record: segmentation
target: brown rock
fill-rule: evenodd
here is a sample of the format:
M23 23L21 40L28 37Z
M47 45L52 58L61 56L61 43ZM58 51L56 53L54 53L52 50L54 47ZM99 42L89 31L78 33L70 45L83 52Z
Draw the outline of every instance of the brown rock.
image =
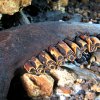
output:
M82 88L84 91L88 91L89 88L89 84L87 83L83 84L82 83Z
M48 0L48 2L54 11L55 10L61 10L61 7L64 7L68 5L68 1L70 0L58 0L54 1L52 0Z
M68 88L64 87L58 87L57 90L63 94L65 94L63 95L71 94L71 89L67 87Z
M58 0L60 1L62 6L67 6L69 1L70 0Z
M54 80L52 79L53 78L46 74L45 75L43 74L38 76L26 73L22 76L21 75L21 79L26 92L27 92L28 96L30 97L45 96L50 96L51 95L53 90L53 86Z
M87 17L88 16L88 12L84 11L83 14L83 16Z

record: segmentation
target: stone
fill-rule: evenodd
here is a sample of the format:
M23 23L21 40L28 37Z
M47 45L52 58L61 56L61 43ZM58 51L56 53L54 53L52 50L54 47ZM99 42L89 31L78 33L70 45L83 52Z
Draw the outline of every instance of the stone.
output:
M12 15L17 12L18 12L20 8L25 7L31 4L31 0L8 0L10 1L6 0L0 0L0 13L3 14L7 14Z
M68 1L70 0L48 0L49 5L51 6L53 10L61 10L63 6L64 7L68 5Z
M44 97L47 96L51 96L51 95L53 91L53 89L54 81L52 77L46 74L45 75L43 74L39 75L39 76L26 73L25 74L21 76L21 80L24 88L27 93L28 96L31 97L42 97L40 96Z
M95 100L95 93L91 92L87 92L85 98L85 100Z
M100 92L100 84L96 85L98 84L94 84L91 88L91 90L98 92Z
M82 90L82 88L80 84L75 84L74 83L73 88L75 92L75 93L79 93L80 90Z
M56 94L60 96L63 95L67 97L69 97L72 92L70 88L62 87L57 87L56 92Z
M59 86L63 86L63 87L67 85L68 86L72 86L73 85L75 80L76 80L77 77L75 73L71 72L69 72L65 69L59 68L61 69L53 69L50 71L51 75L57 79L58 80L57 85Z

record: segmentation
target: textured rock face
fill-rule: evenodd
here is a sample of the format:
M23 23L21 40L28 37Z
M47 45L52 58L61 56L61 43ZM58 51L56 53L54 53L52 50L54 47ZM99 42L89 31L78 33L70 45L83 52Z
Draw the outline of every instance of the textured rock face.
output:
M76 74L66 71L66 69L62 70L64 69L55 69L57 70L54 69L50 71L52 72L51 73L58 81L57 85L60 86L64 86L69 85L67 86L72 86L74 82L77 78Z
M6 0L0 0L0 13L3 14L7 14L12 15L20 10L20 8L22 8L27 6L31 4L31 0L8 0L10 1Z
M46 74L45 75L43 74L38 76L26 73L27 74L24 74L21 78L23 85L29 97L45 96L50 96L51 95L53 91L53 87L54 81L52 77Z
M7 30L0 32L0 72L0 100L6 100L7 95L9 88L11 80L12 79L17 68L18 68L24 65L25 62L33 56L36 56L41 51L44 49L48 48L51 45L58 43L58 41L59 41L65 38L70 36L71 40L72 39L77 35L75 34L77 31L84 32L90 32L91 34L95 33L99 33L100 31L100 25L91 24L71 23L69 24L65 22L49 22L44 23L32 24Z

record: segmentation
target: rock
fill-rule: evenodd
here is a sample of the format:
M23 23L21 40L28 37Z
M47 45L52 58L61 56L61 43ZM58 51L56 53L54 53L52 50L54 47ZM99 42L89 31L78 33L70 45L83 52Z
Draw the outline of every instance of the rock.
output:
M65 85L70 86L72 86L73 85L75 80L76 80L77 77L75 76L77 75L71 72L69 72L65 69L53 69L49 72L54 76L52 77L55 77L58 81L57 85L60 86L67 86Z
M77 83L82 83L83 79L77 79L77 81L76 79Z
M70 0L58 0L61 2L62 6L67 6L69 1Z
M38 76L26 73L22 76L21 77L22 82L24 89L25 87L25 91L26 91L28 96L31 97L35 97L44 96L42 97L46 96L50 96L52 94L53 90L53 86L54 82L53 78L46 74L45 75L43 74Z
M82 68L82 69L86 67L82 64L81 66L80 64L80 68Z
M61 10L63 6L64 7L68 5L68 1L70 0L48 0L49 5L51 6L53 10Z
M85 11L81 14L85 17L88 17L88 12L84 10Z
M75 11L77 13L79 13L80 9L78 8L76 8Z
M91 66L90 69L95 72L96 72L100 71L97 69L100 67L96 66Z
M75 96L75 100L79 100L79 95L77 93Z
M96 85L98 84L96 84L92 86L91 89L92 90L98 92L100 92L100 84Z
M93 58L94 56L96 60L95 61L99 66L100 62L100 49L97 50L97 51L93 53Z
M56 90L56 95L60 95L59 96L63 95L67 97L69 97L72 92L70 88L66 87L58 87Z
M92 79L88 80L87 83L91 86L94 84L96 84L96 80Z
M87 92L84 100L95 100L95 93L93 92Z
M81 85L83 90L86 91L90 90L89 89L89 85L90 84L86 83Z
M82 20L82 22L89 22L89 18L87 18L83 17Z
M82 91L82 88L80 84L74 84L73 88L75 92L76 93L78 93L81 89Z
M31 0L8 0L10 1L6 0L0 0L0 13L3 14L7 14L12 15L17 12L19 11L19 9L27 6L31 4Z

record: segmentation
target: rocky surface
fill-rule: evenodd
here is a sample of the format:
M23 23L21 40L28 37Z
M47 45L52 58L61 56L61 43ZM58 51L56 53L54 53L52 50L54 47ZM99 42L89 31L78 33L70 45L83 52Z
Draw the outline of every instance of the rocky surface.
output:
M59 87L56 89L56 93L59 97L59 99L63 98L64 100L68 99L66 100L75 100L73 99L78 100L95 100L97 96L98 98L99 95L98 94L99 92L98 91L100 88L100 86L97 87L97 84L95 80L91 80L81 79L77 79L74 84L73 87L68 87L70 86L64 87ZM91 89L95 86L96 90L94 89L95 90Z
M100 31L100 27L99 25L91 24L73 23L72 25L71 23L69 24L65 22L46 22L44 23L32 24L23 26L21 27L14 28L10 30L7 30L0 32L0 71L1 69L0 76L0 99L2 100L6 100L7 95L10 85L11 80L14 76L16 70L18 70L18 68L23 66L25 62L33 56L37 55L41 50L45 49L50 45L55 44L60 40L68 36L69 37L72 39L75 37L77 31L86 32L86 31L92 33L90 34L99 33Z
M59 69L52 69L50 72L52 76L56 79L57 79L57 85L62 87L67 86L71 86L69 87L73 86L74 81L77 79L77 75L75 73L71 72L69 72L65 69L61 69L63 68Z
M46 74L43 74L39 75L39 76L26 73L26 75L25 73L22 77L21 75L21 81L22 79L23 86L25 89L25 90L27 93L29 97L34 97L32 98L37 97L42 97L40 96L44 97L47 96L51 96L52 92L53 94L53 89L54 81L52 77Z

